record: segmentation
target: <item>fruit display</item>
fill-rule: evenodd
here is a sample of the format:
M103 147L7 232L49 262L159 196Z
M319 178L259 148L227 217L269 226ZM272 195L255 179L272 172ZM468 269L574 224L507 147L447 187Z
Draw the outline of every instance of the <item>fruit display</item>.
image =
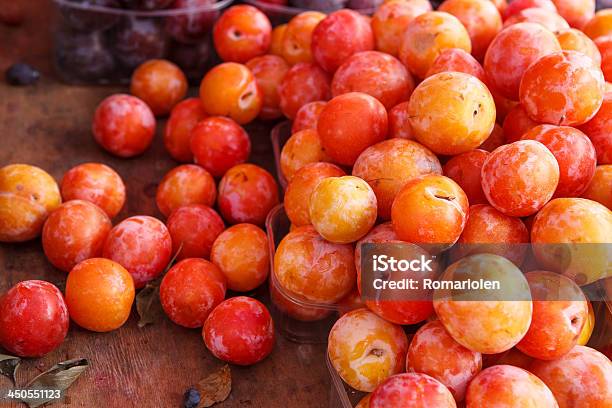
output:
M56 349L67 337L70 319L83 330L102 333L120 330L135 310L147 325L146 308L155 303L171 327L194 331L203 353L234 366L264 365L282 334L297 342L325 342L327 361L334 393L341 393L339 408L436 407L612 407L612 271L612 91L608 82L612 66L612 18L589 0L513 0L445 0L437 7L423 0L351 1L267 1L263 8L254 0L222 10L230 0L57 1L62 21L74 34L74 44L58 49L65 63L83 54L81 79L111 62L130 74L130 88L104 97L91 114L91 138L108 164L87 161L68 169L59 183L43 169L27 164L4 164L0 169L0 243L13 246L39 237L47 262L65 277L65 289L37 279L17 283L0 297L0 347L20 357L40 357ZM174 160L172 167L156 161L159 179L145 175L151 211L138 212L129 180L114 163L129 165L156 150ZM189 69L169 55L202 47L207 58L192 55ZM275 27L274 13L288 7L306 8ZM270 147L257 136L272 129ZM188 390L184 406L193 407L194 391ZM92 5L107 18L92 19ZM199 83L189 89L195 65ZM268 171L274 159L278 177ZM216 66L208 62L214 48Z

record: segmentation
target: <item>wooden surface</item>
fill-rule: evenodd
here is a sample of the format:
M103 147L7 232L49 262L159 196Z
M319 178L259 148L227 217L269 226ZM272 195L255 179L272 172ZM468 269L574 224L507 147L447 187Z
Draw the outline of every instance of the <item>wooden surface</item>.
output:
M145 214L161 217L155 206L154 197L157 183L166 172L176 165L163 150L159 132L150 150L140 157L128 160L115 158L104 152L93 140L90 129L94 108L103 97L126 89L103 87L78 87L62 85L53 76L50 66L51 29L49 22L51 10L50 0L26 0L26 21L21 27L11 28L0 25L0 73L17 60L29 62L41 70L43 78L37 85L25 88L9 87L0 80L0 166L12 163L27 163L42 167L59 181L65 171L77 164L89 161L103 162L115 168L124 179L128 192L127 204L114 223L130 215ZM88 358L92 365L69 390L66 401L51 406L88 407L180 407L184 390L222 365L205 348L199 330L187 330L172 324L166 319L157 325L138 330L134 312L127 324L119 330L108 334L96 334L84 331L72 324L67 338L59 349L40 359L26 361L19 372L18 385L59 361L72 358ZM324 361L325 345L298 345L277 335L277 343L271 356L261 363L249 368L232 367L233 387L230 397L220 407L262 407L315 408L328 406L329 380ZM53 268L45 259L39 239L28 243L12 245L0 244L0 293L22 280L41 279L56 283L65 281L65 274ZM267 126L259 124L250 128L253 145L252 161L273 170L273 161ZM0 376L0 390L12 386L7 378Z

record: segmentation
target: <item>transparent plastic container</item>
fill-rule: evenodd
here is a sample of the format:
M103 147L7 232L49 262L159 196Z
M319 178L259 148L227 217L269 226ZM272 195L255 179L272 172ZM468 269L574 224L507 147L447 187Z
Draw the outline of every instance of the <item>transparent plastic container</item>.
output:
M329 408L354 408L359 402L367 393L355 390L346 384L339 375L332 365L328 355L326 353L326 363L330 376L331 386L329 400Z
M289 232L290 222L284 210L284 206L280 204L271 210L267 218L266 225L269 243L271 271L269 281L269 285L272 309L271 310L278 332L289 340L300 343L327 343L329 331L341 314L348 310L340 304L321 304L303 301L292 296L282 289L275 277L274 270L274 256L276 247L285 235ZM365 394L352 388L345 384L333 367L326 353L326 362L330 375L329 408L353 408ZM296 309L304 314L302 317L312 317L314 320L305 320L296 318L294 313ZM415 330L413 326L407 326L407 331Z
M277 177L281 186L285 190L288 183L286 179L282 173L280 163L280 158L281 152L283 147L291 136L292 121L285 121L278 124L272 129L271 134L271 139L273 150L275 162Z
M221 0L209 5L189 8L146 11L88 5L64 0L53 0L57 8L57 19L55 23L53 56L56 72L63 81L73 84L124 84L129 82L133 70L144 61L156 58L163 58L171 60L181 67L190 80L199 81L206 70L219 60L212 45L211 34L214 23L224 9L231 4L234 0Z
M284 206L280 204L271 210L266 221L266 228L268 236L270 255L270 271L269 285L272 304L274 308L273 313L279 332L290 340L300 343L326 343L329 331L337 319L342 308L336 304L322 304L304 301L289 294L279 285L274 273L274 261L275 249L285 235L289 232L290 222L284 210Z

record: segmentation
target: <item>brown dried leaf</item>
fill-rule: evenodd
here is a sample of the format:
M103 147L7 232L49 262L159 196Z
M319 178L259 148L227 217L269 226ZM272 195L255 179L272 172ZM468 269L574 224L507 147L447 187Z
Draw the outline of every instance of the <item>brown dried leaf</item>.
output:
M61 362L55 365L48 370L35 377L22 388L27 389L59 389L62 394L71 386L86 369L89 365L88 359L75 359ZM27 404L30 408L36 408L53 400L51 399L23 399L22 401Z
M138 324L138 328L142 328L159 320L163 314L163 310L161 304L159 296L159 287L162 281L157 279L149 283L136 295L136 305L137 311L140 317Z
M157 322L164 315L159 296L159 288L165 275L175 262L177 257L183 248L182 242L177 251L161 275L156 279L148 283L136 296L136 305L137 311L140 317L137 327L142 328L149 324Z
M0 354L0 374L10 378L14 385L16 381L16 373L19 366L22 360L18 357L10 355Z
M201 399L197 408L206 408L223 401L227 399L231 391L231 372L228 365L225 365L215 372L201 380L195 387L199 391Z

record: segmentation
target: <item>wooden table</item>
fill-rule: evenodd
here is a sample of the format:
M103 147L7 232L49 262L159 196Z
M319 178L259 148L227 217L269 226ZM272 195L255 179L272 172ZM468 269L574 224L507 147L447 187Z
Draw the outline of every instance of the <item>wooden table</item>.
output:
M65 86L53 77L50 61L51 37L49 20L52 8L49 0L26 1L26 20L22 26L15 28L0 26L0 73L17 60L29 62L41 70L43 77L37 85L25 88L9 87L0 79L0 166L12 163L26 163L42 167L59 181L65 171L77 164L90 161L106 163L118 171L126 183L128 194L127 204L114 223L136 213L161 217L155 205L154 198L157 183L168 170L177 165L164 151L159 132L151 148L142 156L127 161L107 155L94 141L90 129L94 109L100 100L110 94L126 90L121 88ZM91 366L69 390L66 400L52 406L85 407L180 407L184 390L222 365L205 348L199 330L189 330L177 326L166 320L139 330L134 312L127 324L119 330L108 334L94 334L72 325L66 340L59 349L40 359L24 361L18 377L19 385L59 361L82 357L90 360ZM298 345L278 336L274 352L264 362L248 368L232 367L233 387L230 397L220 407L307 407L312 408L328 406L329 380L324 361L325 345ZM55 269L45 259L39 239L23 244L0 244L0 293L22 280L41 279L56 283L65 282L66 274ZM272 170L274 166L267 125L257 124L250 128L253 145L252 161ZM11 385L7 378L0 376L0 389L8 389Z

